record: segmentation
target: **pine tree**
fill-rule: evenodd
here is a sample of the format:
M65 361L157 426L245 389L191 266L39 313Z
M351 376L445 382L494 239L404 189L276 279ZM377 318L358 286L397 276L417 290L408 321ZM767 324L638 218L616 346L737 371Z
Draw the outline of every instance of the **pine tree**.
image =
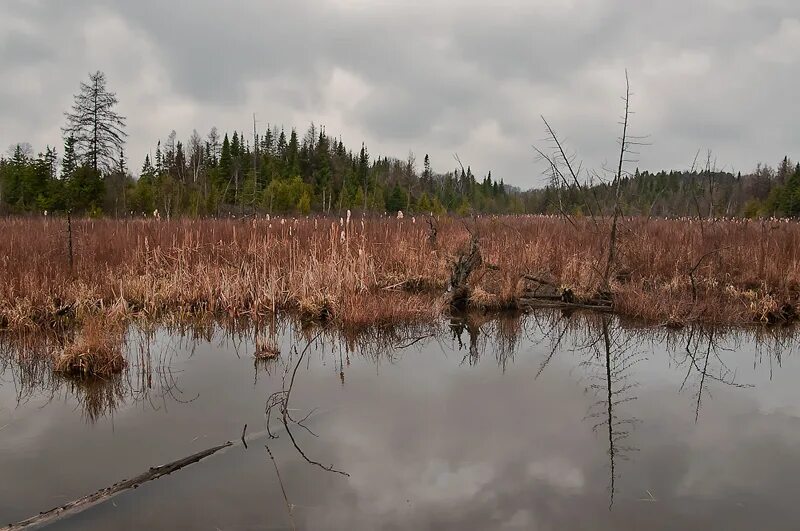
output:
M155 178L155 173L156 175L155 169L152 164L150 160L149 153L145 158L140 175L140 179L146 179L152 182Z
M287 178L291 178L300 175L299 144L297 133L295 129L292 129L289 142L286 150L285 167L285 172L284 176Z
M161 148L161 144L160 139L157 143L155 159L155 170L158 175L162 174L164 170L163 157Z
M369 156L364 143L362 141L362 146L359 154L357 174L358 181L363 184L364 194L364 210L367 210L367 199L369 187L368 184Z
M61 179L68 180L74 173L78 166L75 150L75 140L74 135L70 134L65 140L64 149L64 155L61 168Z
M223 189L227 188L232 174L232 152L231 143L226 132L223 140L219 162L219 177L217 185ZM224 202L225 198L220 197Z
M401 188L399 184L395 184L386 202L386 209L390 212L394 213L398 211L403 209L406 203L406 198L402 188Z

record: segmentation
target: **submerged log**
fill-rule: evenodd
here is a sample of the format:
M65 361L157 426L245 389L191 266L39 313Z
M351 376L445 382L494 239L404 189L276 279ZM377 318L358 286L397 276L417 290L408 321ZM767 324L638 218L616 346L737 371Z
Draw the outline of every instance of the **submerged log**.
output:
M133 478L124 480L61 506L49 510L24 520L9 525L0 529L0 531L8 531L41 526L52 523L54 521L80 512L104 501L126 490L133 489L146 482L151 481L170 474L187 466L195 463L225 448L232 446L233 442L229 441L221 445L210 448L173 462L151 468L147 471Z

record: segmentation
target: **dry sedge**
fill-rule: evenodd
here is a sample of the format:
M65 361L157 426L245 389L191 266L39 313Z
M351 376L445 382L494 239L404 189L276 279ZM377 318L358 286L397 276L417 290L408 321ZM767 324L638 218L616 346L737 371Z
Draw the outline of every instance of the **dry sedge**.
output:
M104 319L94 318L87 321L75 340L67 345L56 360L54 368L56 372L71 376L84 377L107 377L121 372L127 364L123 351L124 335L123 328L117 323L110 323Z
M526 306L529 294L545 286L550 298L581 302L611 295L616 313L657 323L703 322L725 324L793 321L800 294L800 224L778 220L666 220L626 218L620 228L608 287L604 278L610 221L540 216L488 216L465 220L443 217L431 224L409 218L191 219L73 220L74 268L70 270L65 221L57 218L8 218L0 220L0 329L17 330L65 322L80 323L99 314L117 322L139 316L162 321L203 318L263 319L283 310L345 328L430 321L448 308L444 301L455 263L470 249L472 235L477 239L481 258L469 276L469 306L487 311ZM65 354L62 367L91 372L117 369L122 359L103 356L95 363L95 353L115 353L121 332L85 330ZM530 278L546 279L546 284L531 282Z

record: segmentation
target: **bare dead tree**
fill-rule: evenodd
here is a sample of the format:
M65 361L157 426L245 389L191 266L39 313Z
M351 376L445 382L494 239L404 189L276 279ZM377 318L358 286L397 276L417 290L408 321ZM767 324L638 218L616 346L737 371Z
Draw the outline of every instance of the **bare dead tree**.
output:
M628 123L630 114L630 99L631 95L628 75L626 69L626 93L624 97L624 101L625 107L622 124L623 127L620 139L620 149L618 167L613 184L615 191L615 199L612 223L609 239L609 248L607 261L604 276L604 289L610 292L609 279L611 269L615 259L616 250L617 226L620 214L620 195L623 165L625 160L625 156L628 149L627 138Z
M624 110L620 123L622 130L619 140L619 150L616 168L605 170L614 176L610 184L613 191L613 205L608 236L608 250L605 254L605 264L602 264L603 257L598 257L596 265L593 269L600 279L601 299L611 301L610 279L616 262L620 227L620 223L624 216L621 205L623 180L628 174L625 169L625 164L633 162L630 155L635 155L634 147L645 145L644 137L631 135L629 131L630 118L633 113L631 109L631 99L632 95L628 73L626 69L625 74L626 89L623 98ZM560 188L576 193L587 210L596 230L608 225L600 224L600 218L603 214L603 208L596 193L596 188L588 186L581 178L582 168L576 161L575 155L568 153L563 142L549 122L543 116L546 134L552 148L549 152L534 146L539 159L547 163L551 183L558 184L557 189L560 213L574 228L578 227L571 215L567 213L561 201ZM597 173L588 172L588 177L592 178L596 177L603 181Z

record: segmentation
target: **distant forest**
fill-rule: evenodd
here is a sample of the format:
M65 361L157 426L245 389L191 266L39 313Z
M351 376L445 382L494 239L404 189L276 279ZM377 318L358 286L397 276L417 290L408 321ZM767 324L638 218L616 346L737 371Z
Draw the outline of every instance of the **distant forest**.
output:
M301 136L296 129L268 128L264 131L221 133L214 127L204 138L195 131L184 144L174 131L144 159L137 179L130 172L124 150L125 118L115 112L116 96L107 89L103 72L95 72L81 87L65 120L63 153L49 146L36 155L29 144L14 144L0 160L0 213L71 212L99 216L159 215L166 217L265 213L282 214L339 213L348 210L375 212L442 213L552 213L587 214L586 210L611 212L615 195L609 183L586 183L583 187L565 186L554 181L544 187L525 191L506 185L490 173L478 178L459 162L447 173L433 172L429 155L425 155L420 168L412 154L403 160L389 157L371 157L365 144L354 150L313 123ZM652 173L638 170L621 180L622 211L628 214L663 216L800 216L800 167L786 157L774 168L762 164L746 175L716 171L712 168Z

